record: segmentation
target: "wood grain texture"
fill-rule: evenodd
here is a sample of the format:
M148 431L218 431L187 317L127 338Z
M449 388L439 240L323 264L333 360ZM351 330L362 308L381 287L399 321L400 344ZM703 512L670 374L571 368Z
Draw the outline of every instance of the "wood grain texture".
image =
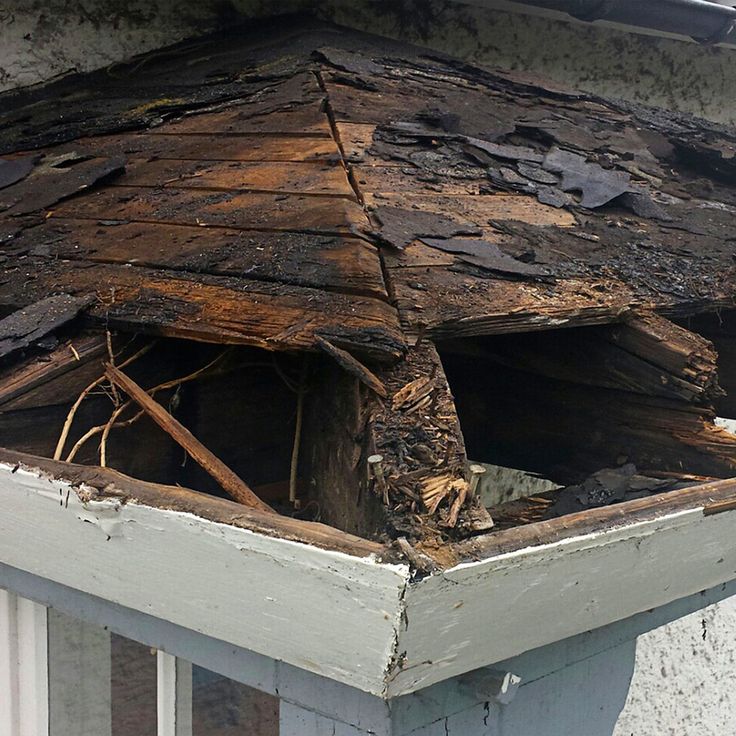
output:
M289 284L388 300L377 247L358 238L293 232L270 232L133 222L114 220L59 220L53 218L30 231L20 234L6 250L11 254L31 252L48 259L148 267L188 273L242 278L246 284L253 280Z
M21 305L38 293L68 289L96 295L96 302L89 311L88 318L127 331L140 331L215 343L250 345L272 350L313 349L315 333L319 333L340 347L384 361L398 359L404 350L403 336L399 329L395 310L386 302L368 297L359 297L303 287L225 277L186 274L164 270L78 262L73 270L64 262L23 260L30 279L19 292L10 292L8 283L0 287L0 303Z

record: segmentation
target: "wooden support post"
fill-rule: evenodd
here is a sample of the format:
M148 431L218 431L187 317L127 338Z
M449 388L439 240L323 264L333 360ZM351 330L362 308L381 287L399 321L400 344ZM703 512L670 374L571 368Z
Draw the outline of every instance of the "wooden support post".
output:
M157 699L158 731L157 736L192 736L192 667L191 663L159 650L157 654Z

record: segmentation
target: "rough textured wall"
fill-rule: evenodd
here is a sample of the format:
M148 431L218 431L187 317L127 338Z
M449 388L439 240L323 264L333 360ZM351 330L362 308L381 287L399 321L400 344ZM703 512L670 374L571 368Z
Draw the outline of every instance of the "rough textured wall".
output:
M625 32L599 26L564 22L537 16L507 12L441 0L406 0L402 3L392 0L325 0L317 3L322 13L343 24L402 38L489 66L538 73L570 86L607 96L617 97L695 114L722 122L736 123L736 50L724 47L702 46L690 42Z
M618 720L613 736L690 736L723 736L736 733L736 689L733 685L736 668L736 598L731 598L638 637L634 672L626 702Z
M346 25L412 41L493 67L541 73L562 83L598 93L690 112L723 122L736 123L736 50L618 31L594 25L579 24L461 4L445 0L187 0L8 0L0 5L0 90L30 84L73 70L83 71L106 66L138 54L233 23L238 14L252 16L310 8L324 17Z
M273 12L276 5L279 12L286 12L298 3L290 1L275 3L264 0L238 0L234 3L219 0L10 0L0 3L0 90L29 85L72 71L87 71L107 66L141 53L159 48L228 25L241 13L250 16Z

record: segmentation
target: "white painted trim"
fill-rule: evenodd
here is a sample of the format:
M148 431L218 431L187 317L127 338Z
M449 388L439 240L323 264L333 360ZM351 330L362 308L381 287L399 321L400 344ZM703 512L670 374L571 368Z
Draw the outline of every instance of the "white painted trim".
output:
M383 694L385 672L391 659L403 608L402 600L410 573L407 565L381 564L371 557L359 558L202 519L189 514L106 500L83 503L68 482L47 478L39 472L0 464L0 561L48 579L285 662L378 695Z
M19 705L18 652L17 621L17 596L0 588L0 734L7 736L16 736L19 732Z
M4 736L47 736L49 728L48 709L48 661L47 638L47 610L44 606L6 591L0 589L0 733Z
M111 693L111 641L110 632L101 627L50 608L48 612L49 719L50 736L111 736L112 728Z
M157 651L157 715L158 721L157 736L192 736L192 664L162 651Z
M701 507L642 522L503 554L477 562L467 563L425 579L413 586L407 598L407 624L399 634L398 651L403 653L403 667L388 684L388 695L395 696L423 688L433 683L634 615L736 578L736 539L733 513L704 516Z
M255 659L265 691L276 686L273 659L293 665L292 674L305 670L384 698L394 698L582 632L601 627L736 578L736 542L731 511L704 517L702 506L661 516L463 564L412 583L408 568L312 547L201 519L192 515L131 504L119 506L112 501L83 504L68 483L0 465L0 562L206 636L212 641L233 645ZM247 679L230 658L220 667L207 666L242 682ZM198 654L180 650L175 653L198 662ZM45 544L29 544L43 532ZM278 695L290 700L285 687Z
M47 608L27 599L19 597L17 601L18 615L18 671L20 686L19 690L20 696L19 710L20 720L20 736L47 736L49 731L48 684L48 647Z

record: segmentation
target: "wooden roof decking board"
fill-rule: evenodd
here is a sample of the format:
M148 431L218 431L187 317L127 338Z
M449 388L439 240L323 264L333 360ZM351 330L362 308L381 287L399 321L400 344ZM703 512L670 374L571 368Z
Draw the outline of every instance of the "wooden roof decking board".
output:
M290 284L388 301L376 246L354 237L286 232L268 232L116 220L85 220L52 218L44 225L21 234L6 251L10 255L27 253L44 255L53 260L78 261L148 267L187 273L242 278L244 274L250 280Z
M339 163L316 166L310 162L291 162L245 163L237 162L160 160L152 161L141 159L127 162L125 174L116 181L116 185L203 189L215 189L316 196L339 196L355 200L355 194L346 177L343 167Z

